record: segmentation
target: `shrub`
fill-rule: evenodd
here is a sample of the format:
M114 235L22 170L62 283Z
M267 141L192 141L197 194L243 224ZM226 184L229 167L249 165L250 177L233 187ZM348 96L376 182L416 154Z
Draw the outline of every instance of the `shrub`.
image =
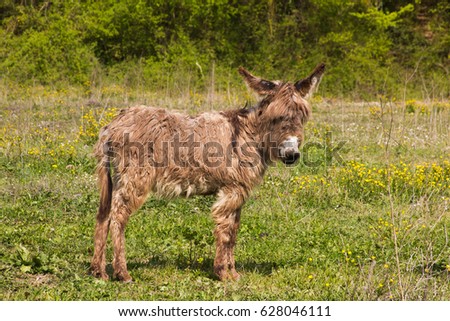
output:
M79 33L72 29L67 28L62 20L57 23L53 24L49 30L43 31L30 29L24 32L21 36L17 37L8 36L4 41L6 46L13 49L0 64L0 72L12 79L24 83L35 81L45 84L54 84L61 81L66 81L72 83L82 83L89 80L90 74L96 63L96 59L87 46L81 43Z

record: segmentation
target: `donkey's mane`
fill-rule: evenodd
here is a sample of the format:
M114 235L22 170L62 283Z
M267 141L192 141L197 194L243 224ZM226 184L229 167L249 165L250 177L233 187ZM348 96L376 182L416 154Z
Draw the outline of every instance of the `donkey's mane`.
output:
M242 123L240 118L248 118L248 116L264 109L270 102L273 97L270 95L261 100L255 105L248 107L248 101L244 106L240 108L227 110L225 111L221 111L220 114L227 118L232 127L232 147L235 148L236 146L237 138L240 136Z
M234 149L235 149L237 144L237 140L240 135L241 131L241 122L239 118L239 116L243 117L247 117L251 110L244 107L245 108L241 108L232 110L223 111L219 113L227 118L232 127L231 143L233 148Z

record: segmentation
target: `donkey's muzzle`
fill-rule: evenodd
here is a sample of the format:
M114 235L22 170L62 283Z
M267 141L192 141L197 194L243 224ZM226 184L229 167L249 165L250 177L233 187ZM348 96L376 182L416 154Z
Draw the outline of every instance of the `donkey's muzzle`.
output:
M289 153L285 153L283 157L280 157L282 162L287 165L291 165L297 162L297 161L300 157L300 152L296 151L295 152Z
M297 137L293 136L290 136L284 141L280 144L279 149L279 157L281 161L285 164L290 165L294 164L300 157L300 153L298 147L299 143Z

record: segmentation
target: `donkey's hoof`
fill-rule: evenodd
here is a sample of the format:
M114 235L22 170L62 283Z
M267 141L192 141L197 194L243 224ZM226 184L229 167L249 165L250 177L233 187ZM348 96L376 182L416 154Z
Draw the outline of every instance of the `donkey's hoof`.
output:
M105 281L107 281L109 280L109 276L106 273L106 272L96 270L92 269L91 270L91 275L95 277L96 278L101 279Z
M105 273L101 273L103 274L100 274L99 278L105 281L108 281L109 280L109 276Z
M225 282L229 281L232 282L236 282L240 280L241 276L238 274L227 274L224 276L219 276L220 281Z
M238 273L234 270L227 270L223 269L218 271L216 269L216 274L221 281L238 281L241 277L239 273Z
M114 275L117 280L122 282L125 283L132 283L132 277L127 273L123 273L125 274L116 274Z
M233 271L230 271L230 277L232 278L229 278L235 281L239 281L241 277L241 275L237 272L235 270L231 270Z

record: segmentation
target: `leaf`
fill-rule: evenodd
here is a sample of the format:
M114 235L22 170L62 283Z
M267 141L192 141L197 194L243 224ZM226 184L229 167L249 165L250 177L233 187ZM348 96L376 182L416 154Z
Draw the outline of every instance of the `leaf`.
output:
M21 272L26 273L30 273L32 271L32 267L28 265L22 265L20 268Z
M21 244L17 246L17 250L18 258L20 261L19 263L32 263L32 258L30 253L29 250L22 245Z

